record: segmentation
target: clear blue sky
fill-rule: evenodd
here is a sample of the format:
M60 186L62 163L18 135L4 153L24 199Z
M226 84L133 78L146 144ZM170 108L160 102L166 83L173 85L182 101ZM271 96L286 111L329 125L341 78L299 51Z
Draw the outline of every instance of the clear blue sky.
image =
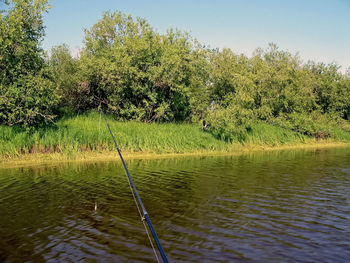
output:
M274 42L282 49L286 49L293 53L299 52L304 62L310 59L320 62L336 62L342 66L343 73L350 65L350 0L197 0L155 1L119 0L51 0L52 8L45 17L46 35L43 45L44 49L49 49L53 46L64 43L68 44L72 50L82 46L83 28L89 28L101 18L103 12L109 10L118 10L136 17L145 17L151 25L161 33L170 27L174 27L189 32L201 42L213 48L229 47L236 53L243 53L250 56L257 47L266 47L269 42Z

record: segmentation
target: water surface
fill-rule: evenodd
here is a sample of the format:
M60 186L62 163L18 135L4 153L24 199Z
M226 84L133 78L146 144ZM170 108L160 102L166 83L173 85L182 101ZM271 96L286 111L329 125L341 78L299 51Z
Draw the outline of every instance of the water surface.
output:
M350 262L350 148L257 153L239 156L211 157L187 157L157 160L135 160L127 162L128 166L170 261L177 262ZM10 169L0 169L0 262L154 262L153 253L134 204L122 166L118 161L108 163L68 164Z

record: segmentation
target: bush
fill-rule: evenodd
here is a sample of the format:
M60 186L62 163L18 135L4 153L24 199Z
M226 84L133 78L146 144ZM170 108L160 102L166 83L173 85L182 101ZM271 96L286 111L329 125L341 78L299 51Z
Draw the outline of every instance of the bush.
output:
M95 24L91 29L86 30L85 43L80 62L81 83L85 83L87 96L84 100L86 102L84 110L96 109L101 103L106 112L112 113L121 119L147 121L182 121L190 119L191 111L190 104L191 84L198 85L197 70L198 52L200 48L187 34L173 29L162 35L157 32L143 19L132 20L132 17L118 12L105 13L102 19Z
M232 103L227 107L223 107L221 106L211 109L208 117L209 131L214 135L219 138L223 140L232 142L236 140L240 142L244 141L253 121L252 115L252 111L247 109L242 108Z
M318 112L313 112L309 114L299 113L293 113L286 115L280 117L273 120L272 123L276 124L284 128L306 135L314 137L318 134L327 134L326 138L327 137L331 136L331 130L332 124L336 125L335 121L329 116L324 115Z
M54 117L53 113L57 102L57 97L54 92L53 83L43 57L43 51L40 47L40 42L44 34L44 28L42 22L43 13L47 10L47 0L28 1L12 0L12 4L4 16L0 16L0 120L0 124L30 126L35 126L45 122L51 121Z

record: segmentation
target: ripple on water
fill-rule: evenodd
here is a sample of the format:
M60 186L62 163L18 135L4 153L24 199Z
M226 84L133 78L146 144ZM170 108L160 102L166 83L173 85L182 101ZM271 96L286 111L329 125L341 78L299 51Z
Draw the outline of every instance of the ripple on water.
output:
M135 161L128 162L129 168L170 260L178 262L350 262L350 149L335 149L333 150L312 152L308 151L257 154L231 157L209 157ZM137 212L122 166L118 163L102 163L98 164L69 164L53 167L10 169L0 170L0 261L16 262L27 261L71 262L86 261L113 262L154 262L153 253Z

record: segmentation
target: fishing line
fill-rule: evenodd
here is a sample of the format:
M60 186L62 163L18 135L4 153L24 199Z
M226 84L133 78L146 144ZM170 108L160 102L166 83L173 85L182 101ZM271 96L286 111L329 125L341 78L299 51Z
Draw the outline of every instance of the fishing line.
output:
M159 263L159 259L154 247L152 240L150 237L146 224L147 223L149 229L158 248L158 250L162 258L164 263L168 263L168 260L162 247L159 240L154 228L151 222L149 215L144 206L140 196L128 170L120 150L106 118L104 114L103 113L102 108L100 108L101 114L103 117L114 142L116 148L125 170L131 192L133 196L137 209L139 213L147 234L156 257L156 258Z
M158 263L159 262L160 262L156 251L152 240L150 236L149 232L145 223L145 222L144 218L142 214L136 198L130 182L131 181L127 180L135 203L139 214L142 222L144 226L146 234L147 234L149 240L155 256Z

